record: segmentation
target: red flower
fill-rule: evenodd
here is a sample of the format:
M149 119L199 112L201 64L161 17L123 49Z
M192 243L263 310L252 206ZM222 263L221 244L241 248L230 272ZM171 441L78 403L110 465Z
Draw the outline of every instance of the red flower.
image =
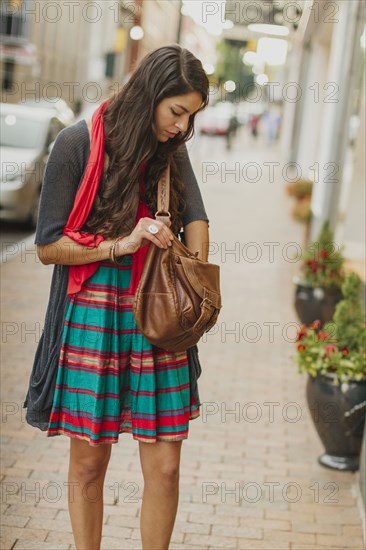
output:
M333 352L337 351L337 347L332 344L327 344L325 347L325 351L328 358Z
M317 270L318 266L318 262L314 260L309 260L306 262L309 267L311 271L315 273Z
M330 253L326 250L321 250L320 252L320 256L321 258L325 258L329 257Z
M341 350L342 354L344 355L348 355L349 353L349 351L347 347L343 347Z
M305 325L302 325L297 334L296 342L297 341L301 341L307 334L307 329Z
M297 350L300 352L306 351L307 350L307 346L302 344L300 344L297 346Z
M324 331L319 331L318 336L317 334L318 340L323 340L323 341L329 338L330 336L331 335Z
M321 327L321 323L320 320L316 320L308 327L311 329L315 329L315 330Z

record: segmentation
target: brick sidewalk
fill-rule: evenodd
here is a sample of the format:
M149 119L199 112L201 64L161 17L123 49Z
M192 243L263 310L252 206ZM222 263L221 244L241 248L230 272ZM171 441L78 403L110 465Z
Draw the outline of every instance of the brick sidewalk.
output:
M306 377L298 375L290 357L294 354L294 345L290 343L297 320L292 307L293 293L292 277L298 273L298 264L284 260L282 253L289 242L302 243L302 228L291 220L289 213L291 202L286 198L281 177L271 183L265 173L256 183L236 179L233 175L224 176L220 164L219 171L201 186L211 222L212 261L222 264L223 309L216 331L199 345L203 372L200 382L202 406L201 417L191 423L189 439L183 443L180 504L170 550L197 550L223 548L276 550L363 549L360 517L356 503L357 474L334 472L318 465L317 458L322 448L309 417L305 400ZM36 344L43 322L52 268L40 265L30 247L2 266L2 318L3 340L2 383L2 511L1 550L40 549L65 550L74 548L67 508L68 437L51 438L26 424L22 415L21 404L24 399ZM140 549L139 514L142 485L137 443L126 433L114 447L105 485L105 510L102 549ZM236 163L257 162L263 169L263 162L279 161L278 150L265 151L244 137L226 157L230 169ZM197 177L201 180L204 161L218 162L220 142L209 142L208 146L192 153ZM272 242L274 258L269 257Z

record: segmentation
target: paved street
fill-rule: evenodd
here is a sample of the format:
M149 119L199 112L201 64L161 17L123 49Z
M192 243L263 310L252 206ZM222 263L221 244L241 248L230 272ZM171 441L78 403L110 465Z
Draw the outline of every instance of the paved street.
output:
M170 550L236 549L251 550L363 549L361 522L356 500L357 474L337 472L323 468L316 462L322 447L311 421L305 399L306 376L298 374L293 362L295 327L298 323L293 307L293 276L298 274L299 265L291 260L296 245L302 246L303 228L292 220L289 213L293 202L286 195L282 171L284 167L277 144L269 150L242 131L228 153L222 140L198 139L189 149L210 220L211 261L222 266L223 309L218 324L201 342L200 353L203 370L199 385L202 404L201 417L191 422L189 438L183 443L180 504ZM25 423L21 407L26 391L36 345L41 333L52 271L38 262L31 245L2 266L2 484L2 511L1 550L74 550L67 506L68 437L50 437ZM105 486L105 511L102 549L140 549L139 520L142 486L137 442L124 433L113 449Z

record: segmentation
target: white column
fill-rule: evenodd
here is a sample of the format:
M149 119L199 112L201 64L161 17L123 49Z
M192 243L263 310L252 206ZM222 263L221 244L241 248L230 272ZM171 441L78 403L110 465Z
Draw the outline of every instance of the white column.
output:
M344 204L343 206L345 218L344 223L339 226L339 238L345 245L345 253L347 257L356 260L365 261L366 239L366 190L365 186L366 176L366 171L365 152L366 148L365 131L365 120L366 116L365 109L365 78L364 76L363 83L362 97L359 116L360 120L360 124L353 152L353 163L350 167L349 174L345 184L348 184L344 194Z
M294 142L299 131L297 127L297 121L299 117L300 105L301 99L298 101L283 101L283 115L281 135L281 149L287 162L292 162L296 160L296 154ZM303 58L303 49L297 45L293 45L288 60L288 66L287 83L293 83L297 86L300 82L300 77L304 67L302 62Z
M299 131L299 137L297 147L296 163L300 166L302 177L314 180L314 163L318 161L320 146L321 148L322 126L322 114L324 93L324 86L326 81L328 57L327 52L327 46L315 39L312 43L309 58L306 81L304 82L301 90L303 95L302 114Z
M349 1L338 1L337 23L335 23L332 37L329 68L327 80L340 88L338 94L334 96L337 101L324 103L323 114L321 125L319 163L319 181L315 183L312 201L312 208L313 216L310 239L315 239L324 220L329 218L332 229L335 229L338 219L338 207L345 153L348 137L348 130L354 86L354 76L355 68L358 64L358 54L360 46L360 39L363 29L363 4L362 0Z

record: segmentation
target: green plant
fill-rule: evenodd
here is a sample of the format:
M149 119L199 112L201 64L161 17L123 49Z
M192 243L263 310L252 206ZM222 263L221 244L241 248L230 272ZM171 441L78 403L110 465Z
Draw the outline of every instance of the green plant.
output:
M293 208L291 212L294 219L299 222L302 223L307 223L310 221L311 217L310 198L305 197L297 201Z
M213 77L215 84L220 92L221 100L226 99L234 101L239 101L239 99L246 99L246 96L255 88L254 75L250 67L246 65L242 62L244 51L244 43L241 41L227 39L223 39L217 43L216 50L217 56L217 60ZM240 82L240 86L233 92L227 92L222 87L227 80L232 80L235 82Z
M313 186L313 181L304 179L300 179L296 181L287 185L286 189L289 196L293 197L298 200L311 197Z
M304 324L297 333L297 361L299 372L307 372L314 377L319 374L333 373L335 383L345 381L350 377L358 381L366 378L366 332L365 315L362 305L360 295L362 281L356 273L350 273L345 279L342 288L344 299L337 304L332 322L326 323L322 329L320 322L316 321L307 328Z
M333 233L329 226L329 221L325 220L318 236L317 240L307 245L305 250L301 257L302 261L301 270L303 282L314 288L318 287L331 288L341 288L345 278L344 265L343 247L338 247L333 240Z

